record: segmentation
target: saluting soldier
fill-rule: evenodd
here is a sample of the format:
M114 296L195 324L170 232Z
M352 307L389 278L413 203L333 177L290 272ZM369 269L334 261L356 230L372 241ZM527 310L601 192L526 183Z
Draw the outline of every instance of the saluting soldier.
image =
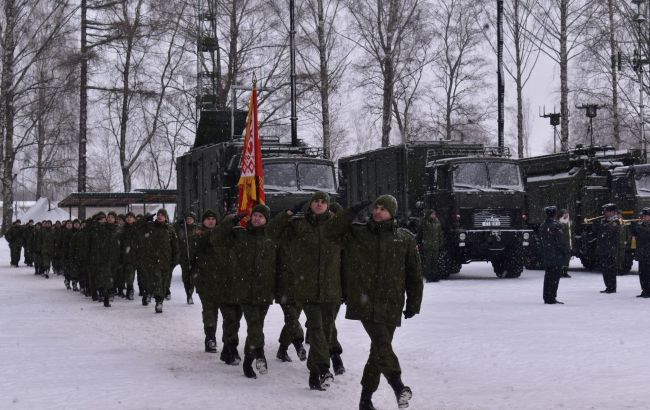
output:
M557 300L557 291L564 266L570 255L570 250L566 235L557 219L557 207L553 206L548 206L543 209L546 215L546 221L539 226L539 233L542 249L541 254L545 272L543 290L543 299L545 304L564 304Z
M10 265L16 267L20 266L19 265L21 249L24 243L24 235L25 231L21 225L20 219L17 219L7 231L6 230L5 236L10 248Z
M310 336L310 346L307 364L310 373L308 383L312 390L326 390L334 378L330 370L330 347L336 313L341 300L341 244L325 237L325 225L334 215L329 209L329 194L322 192L316 192L312 195L304 216L294 214L290 211L280 213L270 222L267 230L273 238L278 240L281 248L280 257L280 295L303 309L307 318L307 326Z
M399 228L395 218L398 208L397 200L392 195L382 195L375 200L370 220L366 223L353 223L357 213L369 205L369 200L339 213L330 223L327 235L342 242L345 249L343 254L345 299L347 304L346 319L360 320L371 341L369 357L365 366L361 382L362 388L359 410L373 410L372 396L379 386L381 375L385 377L392 388L400 408L407 407L412 395L411 389L403 384L399 361L392 348L392 341L396 328L401 325L402 313L407 320L419 313L422 299L423 285L421 265L415 238L408 230Z
M616 293L617 283L616 275L618 270L621 247L621 222L616 204L609 203L602 206L604 216L604 220L598 225L597 250L601 270L606 288L601 293L607 294Z
M637 248L636 249L636 258L639 263L639 278L641 289L641 293L636 297L646 298L650 298L650 208L646 207L641 211L641 222L637 224L633 224L632 227L633 236L636 237Z

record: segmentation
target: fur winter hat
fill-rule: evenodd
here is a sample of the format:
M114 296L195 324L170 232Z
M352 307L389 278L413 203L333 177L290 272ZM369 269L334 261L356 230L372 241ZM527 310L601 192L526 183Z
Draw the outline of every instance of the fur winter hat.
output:
M157 211L156 216L160 214L164 215L167 221L169 221L169 219L168 214L166 209L162 208L161 208Z
M129 211L125 216L125 219L129 217L130 216L134 218L135 220L136 216L133 212Z
M201 221L205 221L207 218L212 217L218 220L218 215L213 211L209 209L203 213Z
M380 205L387 209L390 212L391 216L395 217L397 213L398 208L398 204L396 198L391 195L386 194L378 197L375 201L373 205L374 206Z
M101 211L94 215L93 219L94 221L98 221L103 218L106 218L106 214L102 211Z
M266 219L268 222L270 219L270 208L263 204L257 204L252 210L251 214L255 212L257 212L263 215Z

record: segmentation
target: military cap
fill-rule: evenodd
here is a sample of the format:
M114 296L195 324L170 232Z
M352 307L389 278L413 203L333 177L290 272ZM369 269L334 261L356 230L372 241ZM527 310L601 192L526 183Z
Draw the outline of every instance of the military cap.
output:
M14 224L20 224L21 222L21 220L20 219L16 219L14 222Z
M76 223L79 224L80 222L80 220L79 219L75 219L71 222L74 224Z
M601 207L604 213L605 212L614 212L618 210L618 208L616 204L612 203L607 203Z
M186 212L185 219L189 218L193 218L195 220L197 219L196 214L195 212L191 212L191 211L187 213Z
M129 217L130 216L132 216L135 220L136 216L132 211L130 211L126 213L125 218L125 219Z
M330 200L330 196L328 193L321 191L317 191L312 194L310 199L310 203L314 201L319 199L325 201L329 206Z
M162 208L161 208L157 211L156 215L162 214L162 216L163 214L168 221L169 219L168 214L166 209Z
M554 217L557 213L558 210L556 206L548 206L544 208L544 211L547 217Z
M106 218L106 214L102 211L101 211L94 215L93 220L97 221L103 218Z
M380 205L387 209L391 214L394 218L396 216L398 209L398 205L397 201L395 197L391 195L386 194L378 197L375 201L373 205L374 206Z
M265 217L267 221L270 220L270 208L263 204L257 204L252 210L251 214L255 212L257 212L261 214Z
M218 219L218 218L217 214L213 211L209 209L203 213L202 218L201 220L203 221L208 218L212 217L213 218Z

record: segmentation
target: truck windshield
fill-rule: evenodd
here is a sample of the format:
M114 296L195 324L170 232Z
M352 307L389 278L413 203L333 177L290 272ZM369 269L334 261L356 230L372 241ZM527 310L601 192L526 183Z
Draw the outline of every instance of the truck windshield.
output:
M650 197L650 174L641 174L636 176L636 183L637 195Z
M297 176L295 163L273 163L264 165L264 185L266 189L274 190L293 191L297 191Z
M502 189L523 191L519 168L517 164L500 162L468 162L455 165L453 169L453 180L454 188L462 190L469 189L482 190L491 189L495 190Z
M317 190L329 192L335 191L335 187L333 171L331 166L327 164L307 163L298 163L298 172L300 180L300 188L303 190Z

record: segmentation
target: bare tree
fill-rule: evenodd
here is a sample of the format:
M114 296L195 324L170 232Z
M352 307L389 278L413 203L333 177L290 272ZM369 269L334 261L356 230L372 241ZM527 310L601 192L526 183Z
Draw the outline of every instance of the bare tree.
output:
M442 126L445 139L459 139L463 141L472 139L483 131L482 123L493 109L491 104L485 101L481 91L487 87L486 72L487 61L481 47L484 40L482 32L483 28L478 22L482 5L470 0L440 0L434 16L434 24L439 34L439 52L434 60L433 73L435 80L435 87L441 91L434 98L434 102L443 114Z
M561 151L568 151L569 135L569 118L570 114L569 103L569 63L583 52L589 39L584 35L592 21L594 16L600 9L600 3L587 0L540 0L535 4L531 4L529 8L537 24L544 28L543 36L533 31L526 30L528 36L535 40L546 55L558 64L560 71L560 100L561 126Z
M426 24L424 10L427 5L424 0L348 0L348 9L352 17L352 25L356 43L364 51L364 57L355 65L362 78L360 85L371 90L381 90L373 95L381 100L381 143L383 147L389 146L394 108L395 85L398 81L400 73L405 74L410 70L403 70L404 65L415 50L428 46L427 42L418 43L418 39L427 39L420 36L421 30Z
M37 85L30 80L38 77L30 77L28 74L36 62L44 58L45 51L69 28L68 24L76 9L66 1L47 3L37 0L8 0L4 2L3 13L0 17L2 44L2 72L0 82L0 127L2 131L3 168L2 173L2 194L4 204L12 204L14 199L13 190L15 156L27 143L28 130L35 124L21 124L16 122L17 117L26 106L27 92ZM3 209L3 229L10 225L13 217L13 208L6 205Z

